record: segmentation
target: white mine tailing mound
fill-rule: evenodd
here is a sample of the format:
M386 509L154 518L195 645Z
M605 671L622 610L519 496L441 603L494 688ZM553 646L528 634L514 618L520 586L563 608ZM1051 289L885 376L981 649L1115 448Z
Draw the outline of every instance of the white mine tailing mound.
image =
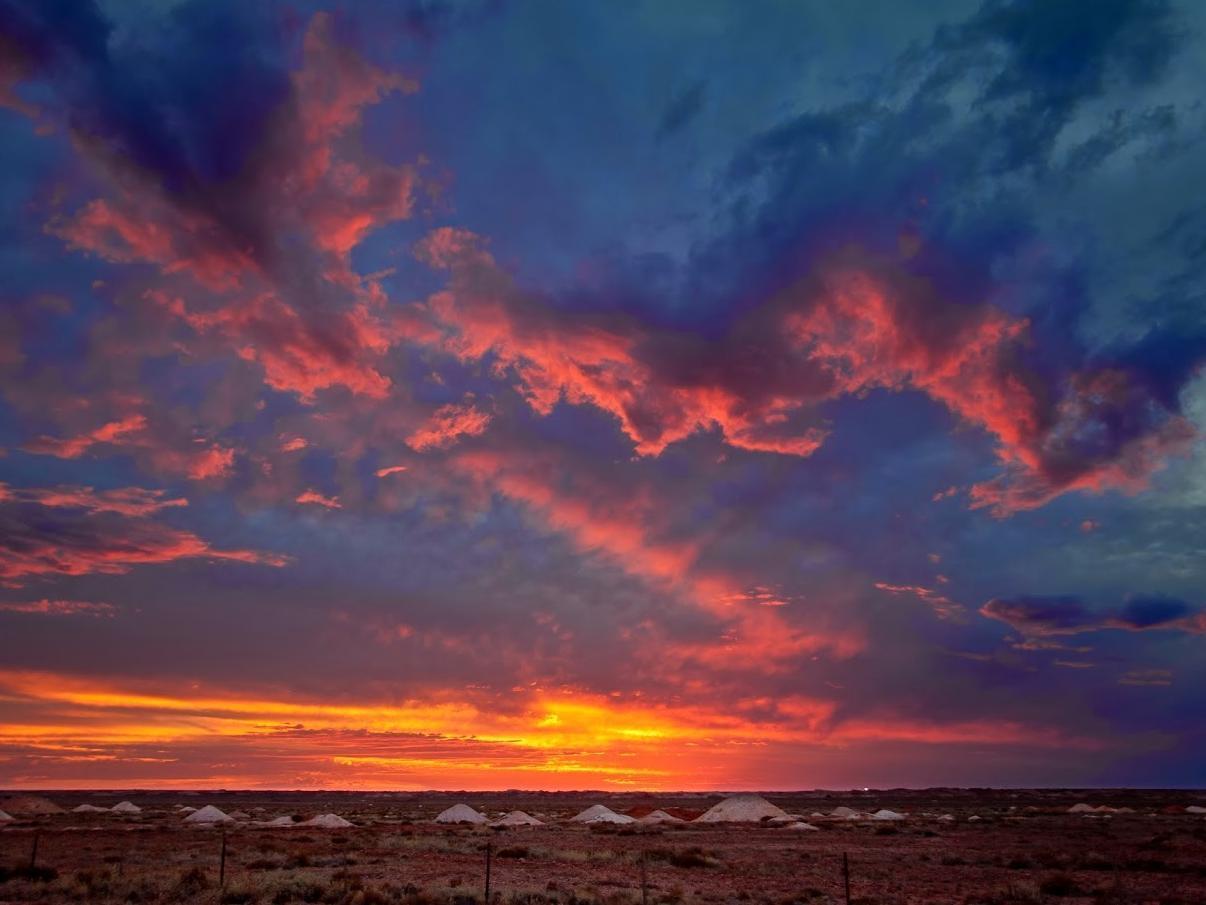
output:
M886 809L880 809L871 815L873 820L890 821L897 821L906 819L905 815Z
M846 806L840 806L833 809L829 814L833 817L848 819L857 818L860 816L858 812Z
M788 824L785 828L789 830L802 831L819 831L819 828L809 823L801 821L796 823Z
M950 814L942 814L938 819L939 821L948 822L954 822L956 818Z
M236 820L249 820L251 815L241 810L238 810L230 812L229 816Z
M1191 814L1206 815L1206 807L1192 805L1185 808L1185 813Z
M212 824L233 822L233 819L225 813L213 805L206 805L206 806L187 815L184 819L185 822L197 824Z
M453 806L440 813L434 820L438 823L448 823L452 824L459 823L482 824L487 823L487 817L469 806L461 803Z
M637 822L629 815L618 814L600 803L589 807L572 818L572 822L589 823L609 823L624 824Z
M1078 814L1124 814L1135 813L1134 809L1127 807L1114 807L1107 805L1102 805L1094 807L1085 803L1079 803L1069 808L1067 813ZM1206 813L1206 809L1202 809L1201 813Z
M673 823L678 822L684 822L681 818L675 817L663 810L658 809L638 819L638 822L645 824Z
M72 809L72 813L105 813L109 811L108 809L90 804L82 804Z
M530 815L523 811L515 810L492 822L492 826L506 827L509 826L533 826L544 825L542 821Z
M299 825L310 827L329 829L349 828L355 826L351 822L333 813L329 813L313 817L309 820L305 821Z
M0 808L12 814L23 815L44 815L65 813L64 809L45 797L32 795L19 795L6 797L0 801Z
M760 796L752 794L742 794L729 797L715 805L698 818L696 822L759 822L765 819L784 820L791 820L787 813Z
M114 813L128 814L141 813L141 808L129 801L125 801L113 806L110 810Z
M14 818L2 810L0 810L0 822L5 822L12 821Z

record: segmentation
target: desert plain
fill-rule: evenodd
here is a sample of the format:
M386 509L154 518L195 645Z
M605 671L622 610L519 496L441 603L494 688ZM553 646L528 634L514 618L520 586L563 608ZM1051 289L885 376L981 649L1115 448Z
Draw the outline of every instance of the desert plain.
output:
M763 792L764 798L817 829L801 830L795 822L705 823L694 819L725 797L719 793L498 792L363 792L161 791L8 793L0 801L19 812L0 825L0 902L341 903L345 905L468 905L485 901L487 854L490 862L490 901L502 905L681 905L846 903L862 905L1003 905L1018 903L1202 905L1206 897L1206 794L1171 790L930 790ZM518 827L436 823L435 816L461 802L493 820L520 809L544 824ZM596 803L637 819L659 808L679 819L662 823L574 823L572 817ZM239 819L219 824L190 824L183 816L211 805ZM352 824L333 828L297 824L332 813ZM904 819L871 820L875 811L894 811ZM125 800L139 810L107 811ZM855 818L832 815L844 807L856 812ZM295 825L267 826L288 817Z

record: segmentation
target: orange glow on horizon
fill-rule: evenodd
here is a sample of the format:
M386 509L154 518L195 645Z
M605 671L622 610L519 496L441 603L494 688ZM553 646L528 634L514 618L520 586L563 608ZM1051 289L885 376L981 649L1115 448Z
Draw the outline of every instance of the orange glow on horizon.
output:
M943 725L888 719L835 722L836 703L798 696L772 702L765 699L738 700L721 707L667 706L584 691L531 689L501 693L434 692L401 703L341 703L188 687L150 694L134 684L47 673L0 671L0 707L11 716L0 723L0 761L7 764L12 787L137 785L148 788L235 786L246 787L416 789L429 788L541 788L638 787L652 790L733 787L749 758L780 750L806 763L809 752L887 742L1095 747L1093 740L1070 738L1056 730L988 721ZM199 768L192 760L219 761L224 770L199 778L182 771ZM81 762L96 771L81 783L62 769ZM229 773L231 762L244 767L244 772Z

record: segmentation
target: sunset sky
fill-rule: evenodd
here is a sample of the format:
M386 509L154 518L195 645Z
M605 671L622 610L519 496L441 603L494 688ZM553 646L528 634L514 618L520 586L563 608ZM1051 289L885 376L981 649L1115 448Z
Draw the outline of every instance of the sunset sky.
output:
M763 789L916 785L1206 785L1206 724L1206 5L1192 0L827 2L450 0L327 3L206 0L0 0L0 787Z

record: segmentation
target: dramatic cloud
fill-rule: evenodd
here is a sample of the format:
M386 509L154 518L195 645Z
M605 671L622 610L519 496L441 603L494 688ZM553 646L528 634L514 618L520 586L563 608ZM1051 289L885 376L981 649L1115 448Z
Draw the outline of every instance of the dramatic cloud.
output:
M144 263L154 266L165 279L165 288L146 291L146 304L159 306L199 335L219 338L232 353L261 365L267 385L312 402L317 391L335 387L382 399L391 385L375 362L390 344L377 311L382 300L379 287L350 270L347 254L370 230L410 215L415 183L413 167L385 165L354 152L348 138L365 107L393 91L414 91L414 83L372 67L337 41L328 15L313 18L303 42L303 67L294 74L260 124L237 173L221 186L202 184L201 176L183 160L155 158L138 167L144 155L137 143L152 140L117 117L111 120L77 114L78 98L65 98L67 116L79 146L110 176L113 192L52 223L51 230L71 247L117 263ZM125 420L44 449L72 457L130 427ZM159 141L179 141L182 136L159 136Z
M457 471L532 511L550 528L567 534L583 552L604 554L621 569L657 588L682 594L697 607L721 621L724 629L707 641L666 643L665 654L676 659L704 662L715 667L773 673L800 656L824 651L839 657L849 657L861 651L864 644L857 629L836 629L826 625L819 611L809 626L794 625L775 607L764 607L760 599L748 599L749 589L758 586L758 576L720 569L707 563L702 543L676 539L666 520L668 507L655 488L644 486L625 491L602 478L573 470L553 455L511 451L461 453L451 462Z
M1201 783L1203 533L1206 529L1206 346L1203 185L1202 12L1191 3L1118 0L1079 18L1032 1L895 5L868 17L783 3L748 13L712 0L685 31L680 10L494 5L421 14L362 4L0 2L0 120L9 164L0 176L5 286L0 315L0 602L7 658L0 666L0 785L743 787L933 783ZM1065 597L1018 596L1037 581Z
M822 403L879 389L920 391L995 438L1006 474L971 488L972 505L990 507L998 515L1034 508L1069 490L1141 490L1169 456L1186 452L1195 433L1187 420L1163 407L1136 375L1117 369L1073 373L1063 386L1051 386L1024 360L1028 325L988 305L976 306L943 300L923 281L909 277L890 264L852 251L817 265L819 271L769 299L716 341L647 328L625 319L573 317L559 314L515 286L478 238L461 230L439 229L418 248L421 259L451 273L450 288L431 297L424 307L441 332L407 323L413 340L436 343L462 360L489 359L500 376L511 376L535 411L547 414L559 400L596 406L615 417L639 454L653 455L696 432L718 428L729 446L808 457L825 441Z
M195 775L212 771L222 751L237 751L238 772L230 776L232 783L252 787L270 785L283 768L298 787L362 786L402 780L404 787L428 788L445 775L464 785L535 785L545 788L577 788L587 774L621 786L636 784L643 788L710 788L717 776L715 758L731 748L742 763L754 766L772 750L779 756L833 748L844 752L868 742L958 746L996 744L1031 750L1054 748L1093 751L1098 742L1044 727L980 721L946 726L901 720L831 723L832 709L826 702L802 698L785 699L769 713L759 701L738 701L727 715L688 707L652 706L586 694L534 692L523 696L519 708L498 709L487 696L471 693L389 703L364 699L358 704L336 704L299 697L248 694L236 688L213 686L201 692L98 683L71 676L6 671L0 675L4 711L24 716L0 729L0 752L18 764L17 769L51 770L58 778L111 775L105 764L119 757L131 762L182 764ZM167 784L197 785L188 772L150 770ZM684 779L681 763L685 750L696 773ZM60 761L62 746L70 744L77 755ZM82 714L88 732L74 728ZM25 714L36 706L38 715L31 723Z

